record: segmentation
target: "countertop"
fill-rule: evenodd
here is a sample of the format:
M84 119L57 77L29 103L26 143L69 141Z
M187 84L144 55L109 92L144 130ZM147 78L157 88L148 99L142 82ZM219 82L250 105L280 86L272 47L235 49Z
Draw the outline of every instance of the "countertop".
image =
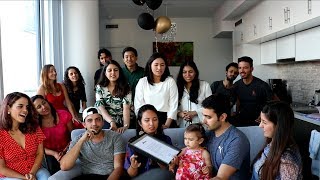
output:
M294 117L297 119L305 121L316 125L320 126L320 115L318 114L307 114L301 113L294 111Z
M317 109L315 106L311 106L306 104L297 102L293 102L291 105L292 108L294 112L294 116L297 120L298 119L317 125L320 126L320 114L319 114Z

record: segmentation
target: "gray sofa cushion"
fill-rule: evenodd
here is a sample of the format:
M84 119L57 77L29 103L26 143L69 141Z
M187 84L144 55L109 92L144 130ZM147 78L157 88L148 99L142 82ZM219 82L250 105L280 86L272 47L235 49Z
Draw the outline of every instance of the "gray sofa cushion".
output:
M258 153L263 147L265 143L265 139L263 135L263 131L257 126L250 126L248 127L238 127L238 129L242 131L247 137L250 143L250 159L252 163L252 161ZM170 129L166 129L165 128L164 133L170 137L174 146L181 149L181 148L185 147L184 142L184 128L172 128ZM68 180L73 178L80 174L81 170L80 166L79 168L79 163L77 162L75 167L68 171L59 171L50 177L49 180ZM122 135L122 136L126 142L132 137L135 136L136 131L134 130L136 129L128 129ZM72 131L71 135L71 139L73 139L85 131L85 129L77 129Z

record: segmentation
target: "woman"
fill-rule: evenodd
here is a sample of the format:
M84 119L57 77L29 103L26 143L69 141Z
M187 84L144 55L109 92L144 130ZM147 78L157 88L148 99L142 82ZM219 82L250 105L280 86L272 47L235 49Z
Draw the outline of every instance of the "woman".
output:
M252 180L256 180L260 179L264 180L297 179L302 179L302 166L301 157L297 146L294 140L293 135L293 129L294 115L292 110L289 105L283 102L277 101L278 102L269 102L262 110L260 115L261 121L259 126L263 129L264 135L266 138L266 146L262 149L254 160Z
M131 142L138 138L140 133L142 132L152 136L168 144L172 144L170 137L163 134L162 126L160 124L157 114L158 113L154 106L150 105L151 104L147 104L142 106L139 110L137 117L136 136L130 139L129 142ZM156 162L146 157L141 154L137 153L132 149L127 146L127 156L125 160L125 168L127 172L130 177L134 177L152 169L157 168L167 169L169 168Z
M69 144L71 131L73 130L71 114L64 110L55 110L53 106L41 95L35 95L31 99L39 115L39 124L43 132L46 137L43 144L46 156L46 160L50 173L53 174L59 170L60 170L60 166L59 162L62 157L65 153Z
M198 69L196 65L193 61L185 61L181 66L177 78L177 82L179 98L178 117L178 125L182 128L187 127L189 124L201 122L202 117L201 113L201 104L204 99L212 94L209 83L205 81L199 81L199 73Z
M38 125L37 120L37 113L29 97L25 94L18 92L14 92L7 95L3 101L1 106L0 113L0 179L12 178L34 180L47 180L50 175L48 171L40 166L43 159L43 141L45 137Z
M87 101L85 89L85 82L82 75L80 71L77 67L71 66L67 68L64 75L64 80L63 82L67 90L68 95L75 109L76 113L79 113L80 107L80 100L81 102L81 106L82 110L86 109L87 105L86 104Z
M95 104L101 112L104 120L108 122L104 125L109 125L112 130L122 133L129 128L130 122L130 117L131 95L130 88L128 83L125 77L119 64L115 60L111 60L106 63L103 69L97 86L96 87L96 102ZM104 128L108 128L108 126L104 126Z
M57 75L55 67L51 64L48 64L43 67L41 71L41 84L37 92L37 95L41 95L47 99L53 106L56 110L68 110L71 114L73 118L73 120L78 120L78 118L77 114L74 109L72 102L70 100L65 87L63 84L57 83ZM67 109L64 104L64 102L67 106Z
M177 86L174 80L170 75L168 64L164 56L159 53L154 53L149 59L146 65L145 70L145 77L141 78L138 83L136 87L134 103L135 109L136 114L140 107L145 104L150 104L156 107L159 112L159 118L160 124L163 128L176 127L176 122L174 121L177 117L178 99L178 93Z

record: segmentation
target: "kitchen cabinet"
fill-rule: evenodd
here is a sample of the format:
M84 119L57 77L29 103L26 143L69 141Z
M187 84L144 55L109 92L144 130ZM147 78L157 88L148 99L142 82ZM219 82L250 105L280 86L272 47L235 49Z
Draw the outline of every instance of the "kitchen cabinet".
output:
M320 38L320 27L316 27L311 29L310 29L296 33L296 61L315 60L319 60L320 58L320 44L319 46Z
M276 52L276 40L271 40L273 41L269 41L261 44L261 64L275 64L276 62L276 57L277 59Z
M260 3L245 14L243 15L242 20L246 23L246 27L243 31L245 37L243 42L250 43L259 43L259 39L266 36L273 34L309 20L316 17L320 16L320 0L298 0L294 1L284 0L265 0Z
M295 58L295 34L294 34L287 36L277 39L276 40L276 59L282 59Z
M260 65L260 44L242 44L238 46L235 46L234 49L234 55L233 57L235 62L237 62L238 58L244 56L248 56L252 58L253 60L253 65Z
M244 26L245 25L241 24L237 26L236 26L233 32L233 44L234 46L238 46L243 43L244 37L244 35L243 30Z

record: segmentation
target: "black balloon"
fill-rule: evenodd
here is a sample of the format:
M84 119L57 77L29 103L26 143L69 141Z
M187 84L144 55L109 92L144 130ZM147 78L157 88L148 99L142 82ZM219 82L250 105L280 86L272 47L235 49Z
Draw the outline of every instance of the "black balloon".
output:
M131 0L137 5L142 6L144 4L146 0Z
M153 16L148 13L143 13L139 15L138 20L138 24L142 29L149 30L154 28L155 24Z
M146 0L146 3L149 8L153 10L154 10L158 9L161 5L162 4L162 0Z

